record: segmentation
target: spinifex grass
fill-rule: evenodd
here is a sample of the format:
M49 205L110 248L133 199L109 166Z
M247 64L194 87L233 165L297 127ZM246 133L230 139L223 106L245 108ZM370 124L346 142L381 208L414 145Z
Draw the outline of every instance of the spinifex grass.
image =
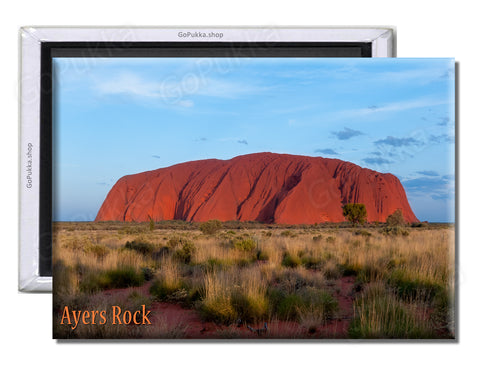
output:
M436 338L436 333L426 314L425 307L413 300L408 303L401 300L392 292L387 289L383 283L376 283L367 287L355 304L353 320L349 328L349 336L352 338L370 338L382 339L394 338L405 339Z
M240 321L250 324L286 320L314 331L338 315L338 300L340 279L348 276L349 281L355 279L355 291L348 291L348 298L353 297L355 314L350 329L351 337L392 337L397 338L446 337L438 331L448 329L453 337L453 301L454 253L453 228L409 227L409 235L399 236L381 233L382 227L346 228L304 226L283 228L276 225L269 228L232 223L235 229L226 224L214 234L204 234L193 224L174 222L170 224L156 224L152 232L146 224L102 223L56 224L53 250L54 286L57 306L64 302L74 302L75 306L88 305L88 301L103 290L128 287L151 283L150 296L159 300L176 303L197 310L205 320L228 325Z

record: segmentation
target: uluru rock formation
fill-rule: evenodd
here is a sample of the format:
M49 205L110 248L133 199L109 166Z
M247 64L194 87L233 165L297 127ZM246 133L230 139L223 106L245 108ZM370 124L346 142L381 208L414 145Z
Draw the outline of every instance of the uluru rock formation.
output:
M336 159L269 153L256 153L223 160L212 159L187 162L151 171L125 176L118 180L108 194L97 215L96 221L117 221L182 220L202 222L212 219L250 221L286 224L309 224L325 222L340 222L345 220L342 214L342 205L348 203L364 203L367 210L367 221L383 221L397 209L401 209L407 222L418 222L411 209L400 181L393 174L384 174Z

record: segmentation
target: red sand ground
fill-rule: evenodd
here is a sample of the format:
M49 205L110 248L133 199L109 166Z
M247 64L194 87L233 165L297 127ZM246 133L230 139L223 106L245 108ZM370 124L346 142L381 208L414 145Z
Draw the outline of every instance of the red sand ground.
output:
M149 308L152 325L147 338L155 338L155 332L178 331L178 338L197 339L238 339L269 339L282 338L286 339L299 338L347 338L347 329L353 315L353 301L352 290L354 283L354 277L343 277L335 282L333 295L339 301L339 311L336 319L328 321L325 325L316 326L314 331L309 332L308 328L296 322L278 321L269 322L268 329L266 333L260 335L248 329L245 324L228 326L220 325L210 322L204 322L197 311L183 308L178 304L162 302L153 302ZM149 292L150 282L140 287L121 289L109 290L99 294L98 298L107 298L111 301L118 301L125 300L134 290L146 296L150 296ZM258 326L252 328L263 328L263 323Z
M400 208L407 223L418 221L411 209L400 181L394 175L380 173L337 159L267 153L259 153L235 157L230 160L203 160L183 163L169 167L122 177L109 192L96 217L96 221L157 221L174 219L201 222L213 219L224 221L233 220L286 224L307 224L344 221L341 205L348 203L364 203L367 210L367 220L384 222L387 216Z

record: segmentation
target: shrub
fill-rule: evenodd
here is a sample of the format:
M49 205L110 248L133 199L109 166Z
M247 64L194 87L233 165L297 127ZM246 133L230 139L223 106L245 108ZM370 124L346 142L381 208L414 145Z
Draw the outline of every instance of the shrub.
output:
M122 288L139 286L144 283L144 279L142 273L136 271L134 267L126 266L111 270L106 272L106 276L109 282L107 288Z
M96 257L100 259L107 255L110 251L111 250L107 247L103 245L97 244L89 244L91 245L87 245L84 249L85 253L90 253L94 255Z
M157 260L161 259L167 255L169 255L172 251L171 247L165 246L163 246L153 252L152 254L152 258L156 260Z
M364 224L367 218L367 213L366 208L364 204L354 203L350 203L352 204L345 204L342 208L343 212L343 216L354 225L359 224Z
M296 237L296 234L290 230L285 230L280 233L281 236L286 237Z
M152 253L155 249L156 248L154 244L150 243L142 238L138 238L134 240L126 242L125 247L127 249L135 251L144 255L148 255Z
M83 292L94 292L102 290L117 288L123 288L141 286L145 281L142 272L137 272L135 268L128 266L122 266L116 269L112 269L101 272L95 271L91 271L83 277L80 283L80 290Z
M329 243L331 243L332 244L336 242L336 238L333 236L329 236L326 238L326 242Z
M278 289L274 289L270 291L268 295L270 303L270 308L273 314L275 314L279 319L284 320L296 320L298 317L298 308L302 305L302 301L299 295L293 294L288 294L281 290Z
M363 237L368 237L373 236L371 235L373 234L368 231L364 229L358 229L360 230L355 230L353 233L356 235L365 236Z
M200 306L200 313L202 318L207 321L213 321L217 323L229 325L237 320L237 315L235 310L232 304L229 296L218 296L218 297L204 301L202 303Z
M234 241L234 248L238 250L249 252L256 248L256 241L251 238L247 238L245 239L239 239Z
M408 305L399 300L395 295L391 293L381 284L375 284L368 287L354 305L354 317L349 327L349 336L352 338L399 338L408 339L433 338L436 336L434 330L429 321L417 313L414 305Z
M217 233L222 227L222 223L218 220L210 220L201 224L200 224L199 228L202 233L208 235L212 235Z
M414 222L416 223L412 223L411 226L413 228L427 228L428 226L428 224L423 222Z
M301 258L301 264L307 269L315 269L313 270L319 269L322 263L322 260L318 258L311 255L303 255Z
M149 281L153 279L154 273L152 269L148 267L143 267L142 269L141 267L141 272L145 281Z
M269 255L266 251L259 249L258 249L256 253L256 260L261 261L265 261L269 260Z
M342 272L335 262L332 260L328 260L325 264L322 269L322 270L326 279L337 279L341 277L342 273Z
M301 265L301 259L296 255L292 254L288 252L285 252L283 256L283 258L281 264L283 266L291 268L295 268Z
M361 266L356 263L347 262L339 266L343 276L357 276L361 270Z
M232 263L229 259L229 261L223 259L215 258L208 258L205 264L207 268L207 270L212 271L214 271L216 269L222 269L224 268L232 265Z
M444 288L439 282L425 276L422 276L416 273L408 271L402 268L400 269L393 270L388 278L388 284L395 289L396 292L399 297L406 300L418 299L428 301L432 301L438 293L443 292Z
M313 238L312 238L314 242L318 242L322 240L323 236L322 238L322 235L315 235L317 236L313 236Z
M185 263L188 264L190 263L193 256L196 250L195 246L194 246L193 242L185 240L182 243L182 247L178 250L175 253L175 257Z
M250 295L237 290L231 294L231 302L232 306L235 311L236 318L241 320L245 322L257 322L263 319L267 316L268 304L268 300L264 295L259 293L254 295L250 294Z
M174 248L182 244L185 240L183 238L176 236L175 236L171 238L167 241L167 247Z
M389 226L404 226L406 222L405 222L402 211L401 209L397 209L394 213L390 214L386 219L386 224Z
M380 232L384 234L384 235L391 236L407 236L409 235L409 231L400 226L395 226L391 227L387 226Z
M169 259L163 263L158 271L154 280L150 288L150 293L160 300L167 300L168 297L175 292L185 287L184 281L180 272L179 265L171 260Z
M287 293L279 289L273 289L269 290L268 296L270 303L270 308L272 313L276 314L279 319L284 320L300 320L303 315L315 313L317 316L321 316L321 320L324 322L328 319L332 318L334 314L338 309L338 302L329 292L311 287L307 287L295 293Z
M183 285L180 280L172 281L167 280L169 279L161 278L157 278L152 284L150 288L150 293L154 296L161 301L166 301L172 295L176 292L183 289Z

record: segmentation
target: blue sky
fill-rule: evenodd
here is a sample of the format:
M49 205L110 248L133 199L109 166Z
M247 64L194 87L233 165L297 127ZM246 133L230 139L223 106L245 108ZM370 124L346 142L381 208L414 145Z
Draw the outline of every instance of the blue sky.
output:
M454 146L455 137L454 90L454 59L282 58L54 58L54 220L92 221L110 189L121 176L164 167L186 161L210 158L228 159L239 155L265 151L342 159L381 172L391 172L401 180L412 208L419 219L434 222L454 221Z

